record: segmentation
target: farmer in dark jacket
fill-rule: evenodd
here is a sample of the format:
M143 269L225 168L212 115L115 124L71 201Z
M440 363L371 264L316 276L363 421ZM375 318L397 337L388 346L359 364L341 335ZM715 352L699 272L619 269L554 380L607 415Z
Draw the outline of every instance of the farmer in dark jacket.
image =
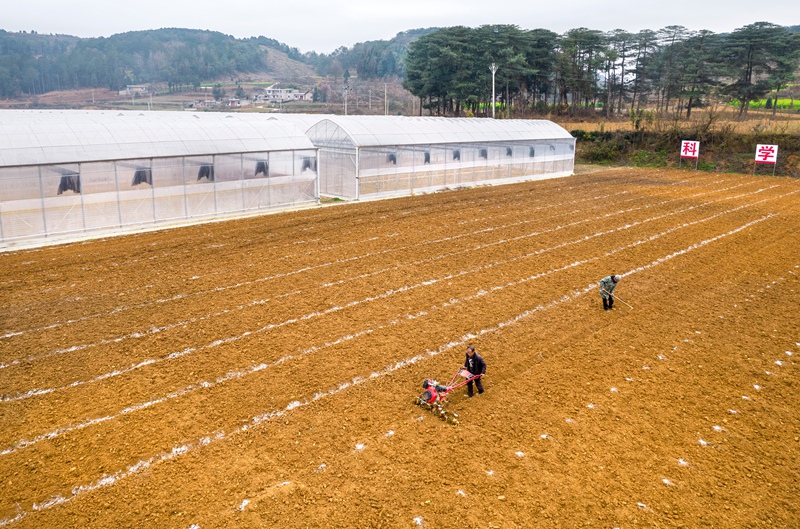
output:
M486 364L483 358L477 353L472 345L467 347L464 367L473 375L485 375L486 371ZM481 377L474 379L474 383L478 390L479 395L484 392ZM467 383L468 397L473 397L473 380Z
M620 275L610 275L600 280L599 284L600 288L600 293L602 298L604 310L612 310L614 301L613 294L618 282L622 279Z

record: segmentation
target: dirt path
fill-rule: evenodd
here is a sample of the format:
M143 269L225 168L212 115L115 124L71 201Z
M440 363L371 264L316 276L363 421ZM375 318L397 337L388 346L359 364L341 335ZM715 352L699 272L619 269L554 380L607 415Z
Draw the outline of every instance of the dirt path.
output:
M800 422L796 414L798 333L800 188L794 180L672 171L611 170L560 179L325 208L2 254L0 349L0 527L151 527L158 528L299 527L699 527L784 527L798 525ZM447 380L461 364L467 344L473 344L489 363L486 393L470 400L458 391L448 406L460 415L460 426L451 426L411 403L425 377ZM633 309L618 302L612 312L602 311L596 281L612 272L624 275L617 292Z

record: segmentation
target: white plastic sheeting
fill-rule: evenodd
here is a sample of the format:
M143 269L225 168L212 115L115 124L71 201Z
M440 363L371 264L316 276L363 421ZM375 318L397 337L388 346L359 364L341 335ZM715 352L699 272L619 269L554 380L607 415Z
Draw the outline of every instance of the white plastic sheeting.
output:
M0 246L11 246L17 241L114 229L121 230L316 202L321 194L353 199L412 194L453 187L567 176L573 172L575 141L566 130L549 121L464 118L169 112L0 110Z
M122 231L167 223L183 223L206 218L314 203L318 200L316 148L301 131L287 123L264 119L262 115L174 112L66 111L0 111L0 244L13 247L17 242L109 231Z
M568 176L573 172L575 140L566 130L552 122L544 120L503 120L468 118L409 117L384 116L321 116L307 129L306 134L320 151L320 194L359 199L426 192L445 188ZM297 118L277 117L291 122Z
M304 133L288 122L265 119L263 115L183 112L79 111L5 111L0 111L0 167L76 162L85 162L157 157L314 149Z
M550 121L544 120L501 120L477 118L405 117L367 116L333 116L325 118L344 130L354 145L360 148L367 147L455 144L494 143L538 139L573 139L565 129ZM314 128L307 132L312 141L316 141L319 136Z

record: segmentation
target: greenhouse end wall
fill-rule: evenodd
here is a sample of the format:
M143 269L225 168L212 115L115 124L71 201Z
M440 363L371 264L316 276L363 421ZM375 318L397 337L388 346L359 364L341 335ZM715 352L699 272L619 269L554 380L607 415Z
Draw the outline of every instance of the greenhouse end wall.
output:
M5 247L20 242L66 235L114 230L129 230L151 225L183 222L262 210L316 203L318 199L316 150L299 150L121 160L112 161L0 168L0 241Z

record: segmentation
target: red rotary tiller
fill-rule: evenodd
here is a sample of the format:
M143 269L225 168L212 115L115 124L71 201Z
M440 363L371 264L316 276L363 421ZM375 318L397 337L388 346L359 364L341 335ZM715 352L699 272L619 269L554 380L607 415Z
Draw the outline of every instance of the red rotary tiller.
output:
M431 411L442 419L452 424L457 424L459 423L457 414L445 410L443 406L447 404L447 398L449 393L454 390L460 388L481 377L481 374L472 374L465 367L461 367L446 386L439 383L433 379L424 379L423 384L424 391L420 397L414 397L414 403ZM457 382L459 378L463 379Z

